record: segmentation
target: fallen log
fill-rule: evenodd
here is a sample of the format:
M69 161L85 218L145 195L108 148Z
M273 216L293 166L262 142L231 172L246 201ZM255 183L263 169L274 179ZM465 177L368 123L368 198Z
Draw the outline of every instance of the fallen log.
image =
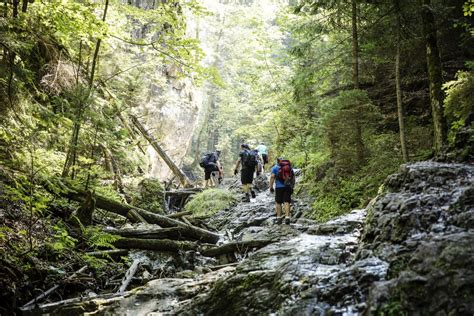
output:
M125 238L122 238L114 242L114 246L118 248L125 249L138 249L147 250L164 251L177 252L181 250L197 250L199 245L195 242L185 241L177 241L166 239L155 240L151 239Z
M58 314L56 311L63 308L67 306L70 310L74 311L74 304L82 304L86 302L91 302L91 304L95 304L94 302L99 299L103 300L110 299L116 297L118 300L121 296L115 293L108 293L106 294L100 295L93 297L77 297L69 299L62 300L57 302L49 303L38 305L34 305L24 306L20 308L22 315L42 315L51 313ZM77 309L75 312L77 313ZM74 312L71 314L75 314Z
M41 294L37 297L25 304L22 308L27 308L37 302L43 299L53 292L57 290L60 286L58 283L57 285L55 285L51 288ZM66 278L66 281L70 280L77 276L77 274L79 274L83 272L87 269L87 266L83 266L83 267L70 276Z
M192 225L187 224L169 217L147 211L130 205L124 204L102 196L95 194L93 194L96 202L95 206L104 210L118 214L128 218L135 222L134 218L131 218L130 214L130 210L134 211L148 223L160 225L162 227L178 227L182 228L183 235L194 239L212 243L216 243L220 237L218 234ZM80 202L82 202L84 198L84 193L75 191L71 191L65 196L71 199Z
M273 240L250 240L248 241L244 241L230 242L220 246L204 249L201 250L201 255L209 257L215 257L226 254L237 252L244 252L251 248L257 249L261 248L273 242Z
M155 150L172 171L179 179L183 187L192 187L191 181L182 170L178 167L161 146L155 138L139 121L137 117L130 115L130 119L135 126Z
M201 188L185 188L187 189L169 190L165 191L165 195L175 196L190 195L202 192L204 190Z
M139 259L135 259L130 267L127 271L122 281L122 283L117 293L118 294L122 295L123 294L130 283L138 268L140 261Z
M179 218L183 216L192 215L192 212L190 211L180 211L182 212L177 212L169 215L166 217L171 218Z
M104 229L104 232L129 238L148 239L186 239L183 233L184 229L180 227L171 227L167 228L147 229Z
M84 253L87 255L100 258L104 258L121 256L125 256L128 254L128 250L124 249L115 249L111 250L107 250L90 252Z

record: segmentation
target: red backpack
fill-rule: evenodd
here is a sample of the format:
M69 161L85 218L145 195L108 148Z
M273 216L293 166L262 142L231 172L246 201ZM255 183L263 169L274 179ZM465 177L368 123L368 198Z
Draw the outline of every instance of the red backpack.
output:
M293 169L289 160L280 160L277 178L288 186L292 186L294 182L294 174Z

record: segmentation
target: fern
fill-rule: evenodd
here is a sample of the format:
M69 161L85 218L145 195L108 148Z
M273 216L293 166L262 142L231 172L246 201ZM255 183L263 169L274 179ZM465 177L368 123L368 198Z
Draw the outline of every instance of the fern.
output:
M81 229L83 234L83 236L87 245L95 250L103 248L110 248L115 249L114 242L122 237L104 232L100 228L91 226L85 227L81 225Z

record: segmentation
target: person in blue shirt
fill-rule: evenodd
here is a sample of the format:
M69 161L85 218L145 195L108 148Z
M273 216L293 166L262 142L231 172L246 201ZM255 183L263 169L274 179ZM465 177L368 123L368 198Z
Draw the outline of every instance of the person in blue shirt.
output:
M267 146L264 145L263 142L259 142L261 143L257 146L257 149L259 153L262 158L263 162L263 172L265 169L265 165L268 164L268 150Z
M284 204L285 216L285 224L290 224L290 210L291 196L293 192L294 180L294 174L289 161L278 158L277 163L271 170L270 184L270 191L272 194L275 193L275 206L277 218L277 223L281 223L283 218L281 217L282 209L282 204ZM284 166L283 162L287 162L289 166L290 178L286 181L280 179L279 174L279 170Z

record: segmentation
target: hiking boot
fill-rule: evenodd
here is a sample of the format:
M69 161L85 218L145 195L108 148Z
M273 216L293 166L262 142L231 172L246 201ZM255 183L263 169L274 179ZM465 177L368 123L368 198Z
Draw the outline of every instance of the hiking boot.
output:
M251 190L251 194L252 198L256 198L256 195L255 191Z
M283 219L283 217L277 217L274 219L274 223L277 224L281 224Z
M244 202L250 202L250 197L248 193L246 193L244 198L243 201Z
M291 218L287 217L285 219L285 224L288 225L290 224L290 219Z

